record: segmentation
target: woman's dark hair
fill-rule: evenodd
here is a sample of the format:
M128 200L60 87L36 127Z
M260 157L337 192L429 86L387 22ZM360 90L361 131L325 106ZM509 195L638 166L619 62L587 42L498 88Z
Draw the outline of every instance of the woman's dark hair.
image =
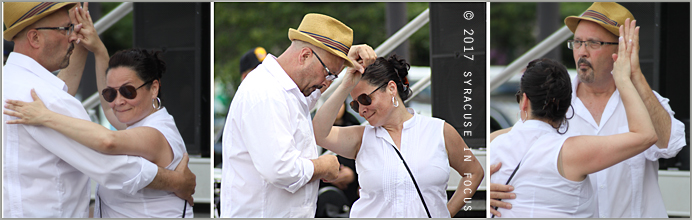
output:
M161 98L161 79L166 69L166 65L160 55L162 51L153 51L137 48L118 51L110 58L106 72L106 75L110 69L120 67L126 67L130 68L136 72L138 77L144 82L152 80L159 80L159 88L158 97ZM147 89L150 89L152 84L145 85Z
M530 102L533 116L543 119L547 119L552 122L558 122L560 126L556 128L559 134L563 134L568 130L568 124L566 114L571 105L572 89L570 77L564 65L551 59L544 58L534 60L529 63L521 79L520 91L526 94ZM560 127L565 124L565 131L560 133Z
M405 59L400 59L397 55L393 54L387 58L382 57L378 57L375 62L366 68L362 78L362 80L366 80L370 85L379 86L384 84L392 80L396 83L398 93L402 101L408 100L411 94L407 77L410 66Z

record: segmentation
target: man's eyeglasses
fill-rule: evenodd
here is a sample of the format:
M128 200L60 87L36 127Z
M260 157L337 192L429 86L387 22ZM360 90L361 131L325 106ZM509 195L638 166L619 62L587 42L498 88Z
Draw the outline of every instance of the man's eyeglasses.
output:
M65 35L69 36L72 32L74 29L74 24L70 24L69 26L65 27L41 27L35 28L33 29L40 30L46 29L51 30L66 30L67 32L67 34Z
M328 75L326 76L326 80L332 81L339 77L337 75L332 73L323 62L319 56L311 49L312 52L319 61L322 64Z
M372 100L370 96L372 94L376 91L388 85L388 82L387 82L371 92L371 93L366 95L364 93L358 96L356 100L351 101L350 104L351 108L356 112L359 112L359 103L363 105L368 106L372 104Z
M618 45L618 42L611 42L591 41L582 41L572 40L568 40L567 43L568 48L572 50L577 49L578 49L583 45L581 44L586 44L589 48L593 49L597 49L601 48L602 45Z
M117 96L118 92L119 91L121 95L125 98L129 99L133 99L136 98L138 89L154 81L153 80L153 79L146 82L140 86L136 88L134 86L130 85L126 85L122 86L117 89L116 88L108 87L102 90L102 95L105 101L110 102L114 101Z

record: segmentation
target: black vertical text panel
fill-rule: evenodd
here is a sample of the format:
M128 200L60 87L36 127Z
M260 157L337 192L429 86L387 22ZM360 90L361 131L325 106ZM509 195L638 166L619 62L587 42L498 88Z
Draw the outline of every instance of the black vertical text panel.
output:
M134 3L134 36L133 43L135 47L159 50L165 49L163 56L167 66L167 70L162 79L162 84L161 88L163 105L174 118L179 131L184 139L188 152L192 155L210 156L210 88L209 84L211 75L210 68L210 3Z
M432 80L431 84L432 100L432 110L433 116L443 119L454 126L469 147L476 148L485 148L486 132L486 43L486 3L430 3L430 24L431 62Z

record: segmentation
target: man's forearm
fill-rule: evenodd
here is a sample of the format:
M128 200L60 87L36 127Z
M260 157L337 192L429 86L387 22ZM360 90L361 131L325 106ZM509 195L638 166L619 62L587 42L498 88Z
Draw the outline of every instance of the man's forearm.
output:
M172 191L170 192L176 191L175 185L176 185L175 181L176 181L175 173L176 172L159 167L158 166L158 171L154 179L150 184L145 187L147 188L168 191Z
M667 148L669 142L671 130L671 116L660 103L660 102L653 92L642 73L640 72L632 76L633 79L632 82L643 101L648 111L655 130L659 140L655 143L658 148Z

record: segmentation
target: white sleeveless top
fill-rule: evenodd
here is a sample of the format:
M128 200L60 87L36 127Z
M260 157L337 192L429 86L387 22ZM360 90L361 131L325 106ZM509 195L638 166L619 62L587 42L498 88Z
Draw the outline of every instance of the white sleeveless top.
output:
M145 188L140 190L134 195L127 194L120 191L103 188L98 187L94 211L94 217L113 218L128 218L133 217L140 218L144 217L167 218L181 218L183 215L183 210L185 207L185 218L193 218L193 212L192 207L184 200L178 197L172 192ZM164 107L127 128L128 129L145 126L154 128L161 132L168 142L173 152L173 160L165 169L174 170L180 162L186 150L184 142L176 126L173 118Z
M383 127L375 127L368 125L364 130L361 147L355 159L360 189L360 197L352 206L350 217L355 218L399 218L406 217L427 218L425 210L409 174L393 147L394 143L388 132ZM450 168L443 135L444 121L440 119L428 117L416 114L409 107L408 111L415 115L404 123L403 126L400 152L411 170L419 186L432 217L437 218L449 218L446 191Z
M523 123L518 122L509 133L498 136L490 145L489 151L490 164L502 163L501 170L492 175L491 183L505 184L511 174L521 160L521 165L509 184L513 186L516 199L502 199L512 205L512 209L497 208L503 217L538 218L564 218L568 217L585 218L594 217L597 206L589 178L579 181L571 181L559 174L557 167L557 161L559 153L565 141L570 136L558 134L555 128L544 122L536 120L529 120Z

